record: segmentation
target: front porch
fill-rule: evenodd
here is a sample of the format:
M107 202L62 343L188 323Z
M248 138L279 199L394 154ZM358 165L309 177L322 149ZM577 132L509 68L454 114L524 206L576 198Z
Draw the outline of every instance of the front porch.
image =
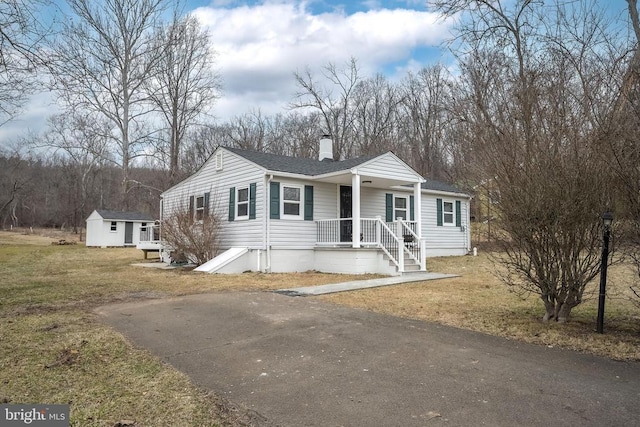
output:
M316 247L321 248L374 248L383 252L387 258L396 268L399 273L403 273L411 271L426 271L425 241L419 236L419 221L406 221L400 218L392 222L385 222L378 216L377 218L359 218L354 228L354 218L347 218L316 220ZM354 232L358 234L359 238L354 239Z
M160 239L160 224L149 226L144 226L140 228L140 237L139 241L136 245L136 249L142 250L144 254L144 259L147 259L148 255L148 252L159 252L163 249L163 245Z

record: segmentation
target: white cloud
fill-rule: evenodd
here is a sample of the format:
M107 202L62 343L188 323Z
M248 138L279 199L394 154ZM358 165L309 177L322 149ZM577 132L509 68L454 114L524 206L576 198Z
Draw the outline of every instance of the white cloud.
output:
M313 71L330 62L338 64L346 62L352 56L357 59L363 75L371 75L378 72L394 72L386 68L391 64L396 68L413 68L421 66L411 56L413 49L439 45L449 34L450 22L443 22L435 13L406 9L374 9L349 15L340 10L316 15L311 14L304 3L284 2L221 9L208 7L199 8L193 12L210 32L217 55L217 66L224 81L224 95L214 109L214 114L222 119L257 108L268 114L280 111L292 98L295 88L293 72L308 67Z
M283 112L292 100L296 89L293 73L308 68L315 74L327 63L345 64L353 55L357 60L363 77L382 72L395 79L409 70L416 70L425 65L430 57L412 58L412 52L425 47L436 47L448 36L451 23L439 20L436 14L423 10L381 8L378 0L365 0L359 3L370 9L350 14L340 7L325 7L329 12L312 14L310 7L325 2L314 0L267 0L260 4L234 6L234 0L213 0L210 7L197 8L193 12L211 33L213 46L217 53L216 68L221 74L224 86L222 98L218 100L210 114L223 121L235 116L259 109L265 114ZM58 112L49 94L42 94L33 98L19 118L0 127L0 146L24 134L29 129L36 132L45 129L47 116ZM417 0L404 0L407 5Z

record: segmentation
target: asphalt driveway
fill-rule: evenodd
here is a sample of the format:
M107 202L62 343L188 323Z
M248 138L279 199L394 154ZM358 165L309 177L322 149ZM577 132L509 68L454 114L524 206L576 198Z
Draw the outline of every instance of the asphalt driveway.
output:
M136 345L147 349L189 376L199 385L256 411L273 424L288 426L418 426L437 425L462 426L480 425L501 426L640 426L640 363L617 362L564 350L530 345L425 322L409 320L333 305L310 298L291 297L263 292L259 293L219 293L107 306L98 310L104 321L123 333Z

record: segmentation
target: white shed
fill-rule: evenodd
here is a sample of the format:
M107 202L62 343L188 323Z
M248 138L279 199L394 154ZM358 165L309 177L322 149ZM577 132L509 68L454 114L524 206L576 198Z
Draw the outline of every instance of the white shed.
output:
M141 227L145 227L154 221L153 217L146 213L134 212L127 212L107 210L94 210L86 221L86 246L93 247L114 247L135 246L139 241Z

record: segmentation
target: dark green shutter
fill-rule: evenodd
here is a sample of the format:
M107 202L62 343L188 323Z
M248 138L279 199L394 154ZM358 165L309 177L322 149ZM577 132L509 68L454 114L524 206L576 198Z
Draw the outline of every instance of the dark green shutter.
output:
M228 220L230 221L234 221L235 217L235 187L231 187L229 193L229 209Z
M209 210L210 198L210 194L211 193L207 192L205 193L204 194L204 216L205 218L209 216Z
M443 226L443 204L442 199L438 198L436 199L437 207L437 226Z
M456 227L461 227L461 201L456 201L455 204L455 209L456 217L455 224L456 222Z
M270 182L270 219L280 219L280 182Z
M313 221L313 211L314 205L313 196L314 186L305 185L304 191L305 191L304 198L305 196L304 205L304 220L308 220Z
M194 218L194 206L195 196L190 196L189 201L189 217L192 221Z
M387 193L385 195L385 221L388 222L393 222L393 194Z
M415 205L414 196L410 196L410 201L409 205L410 213L409 218L410 216L410 221L414 221L415 219Z
M256 183L251 183L249 189L249 219L255 219L256 217Z

